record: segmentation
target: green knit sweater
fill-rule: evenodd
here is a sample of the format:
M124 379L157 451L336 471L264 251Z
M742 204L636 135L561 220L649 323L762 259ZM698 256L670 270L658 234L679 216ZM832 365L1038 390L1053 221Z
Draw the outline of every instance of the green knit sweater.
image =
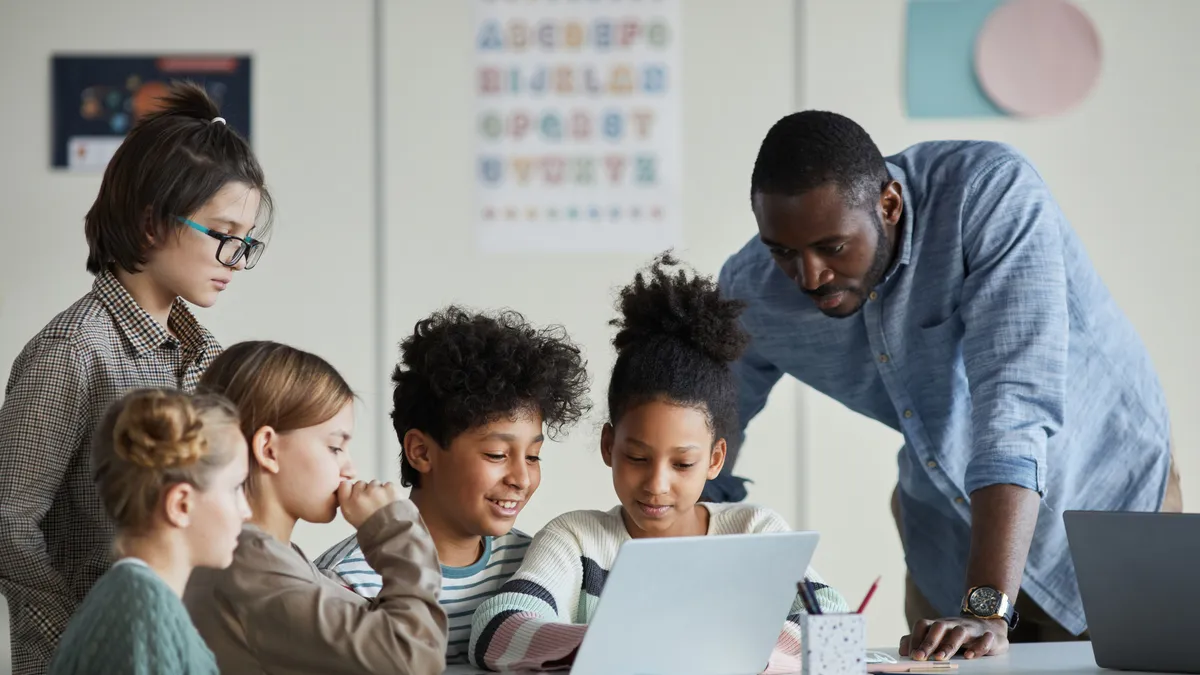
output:
M215 675L219 673L214 657L193 625L181 600L157 574L140 561L125 558L99 579L69 623L49 669L50 675L79 675L95 673L118 675Z

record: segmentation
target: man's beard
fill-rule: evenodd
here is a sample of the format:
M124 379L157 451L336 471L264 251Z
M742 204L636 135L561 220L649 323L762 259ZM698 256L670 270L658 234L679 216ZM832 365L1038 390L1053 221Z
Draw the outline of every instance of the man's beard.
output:
M882 280L886 273L889 261L889 253L892 247L883 227L882 220L876 212L873 219L877 237L876 246L871 264L864 276L861 286L853 288L831 284L827 284L813 290L803 290L816 301L839 292L844 292L858 296L860 300L858 307L852 312L844 315L838 314L826 314L834 318L847 318L856 314L865 304L870 293Z
M887 271L892 243L887 236L880 216L877 212L874 216L874 223L877 235L877 243L871 266L864 277L861 294L869 294L881 282Z

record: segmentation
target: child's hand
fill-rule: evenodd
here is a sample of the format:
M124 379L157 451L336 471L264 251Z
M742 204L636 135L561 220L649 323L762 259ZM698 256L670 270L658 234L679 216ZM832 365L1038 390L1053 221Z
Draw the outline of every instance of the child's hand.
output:
M395 489L390 481L382 484L377 481L366 482L362 481L343 481L339 487L337 497L344 517L347 522L357 529L377 511L399 499Z
M799 654L793 654L783 651L777 646L770 656L769 661L765 669L762 671L761 675L780 675L790 673L800 673L802 668L801 658Z

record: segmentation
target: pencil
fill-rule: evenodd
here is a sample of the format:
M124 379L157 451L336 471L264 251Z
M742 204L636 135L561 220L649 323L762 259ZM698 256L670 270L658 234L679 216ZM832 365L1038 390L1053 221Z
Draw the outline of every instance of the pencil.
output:
M857 612L859 614L863 613L876 590L881 580L881 575L875 581L869 589Z
M797 582L797 592L806 611L809 615L813 615L816 613L808 596L806 583L802 582Z
M820 606L816 595L816 591L815 587L811 581L806 579L804 583L810 598L815 614L820 615L824 613Z

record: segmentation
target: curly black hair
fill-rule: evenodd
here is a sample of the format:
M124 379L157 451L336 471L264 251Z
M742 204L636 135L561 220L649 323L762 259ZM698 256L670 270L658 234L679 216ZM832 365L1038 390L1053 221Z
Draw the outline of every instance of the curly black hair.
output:
M851 205L866 205L878 198L883 187L889 179L886 163L879 149L866 131L851 119L832 112L810 110L791 114L780 119L768 132L761 145L751 176L751 199L757 194L796 196L830 182L837 184Z
M426 433L444 448L463 431L527 411L540 412L550 437L555 439L590 410L589 381L582 353L560 326L534 328L517 312L503 311L490 315L450 306L416 323L414 332L401 343L401 360L393 372L393 426L401 445L401 484L407 487L420 487L420 474L408 463L403 448L404 435L413 428Z
M662 399L704 411L715 439L730 438L738 429L736 385L729 365L743 353L749 338L738 322L745 303L722 297L715 282L711 278L688 272L669 251L658 256L647 271L637 273L633 282L620 291L618 305L621 317L609 323L619 329L613 341L618 353L608 390L609 421L615 425L627 410L649 401Z

